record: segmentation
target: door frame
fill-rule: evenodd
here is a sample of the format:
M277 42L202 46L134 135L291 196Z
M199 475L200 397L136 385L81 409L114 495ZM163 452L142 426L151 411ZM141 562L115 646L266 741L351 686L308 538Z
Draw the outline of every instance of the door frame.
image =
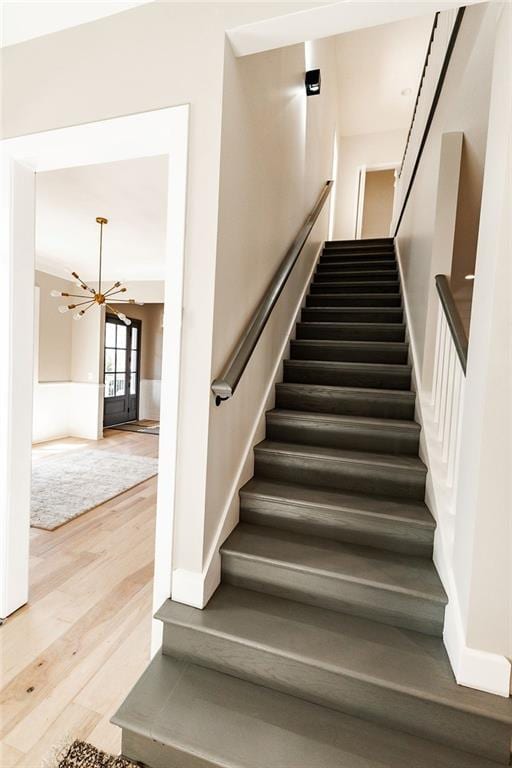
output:
M137 357L136 382L137 380L136 393L136 415L134 421L139 420L140 400L140 370L141 358L142 330L143 320L136 318L129 318L131 322L129 327L130 329L137 328L138 332ZM103 337L106 342L106 325L107 321L113 322L119 325L125 325L123 321L118 318L114 313L106 311L105 316L105 321L103 329ZM103 344L103 383L105 380L105 374L106 344ZM118 425L105 425L105 409L103 406L103 428L107 429L111 426L116 426ZM131 353L131 346L127 345L126 349ZM104 402L107 399L104 393ZM121 423L128 423L126 422L118 422ZM127 353L127 360L129 356Z
M367 165L360 165L357 170L357 180L355 196L354 215L354 239L361 239L363 217L366 176L367 172L386 170L395 170L394 200L395 200L396 194L397 173L400 167L400 162L391 162L377 164ZM393 214L390 225L390 231L391 231L393 219ZM394 209L394 201L393 202L393 211Z
M170 595L171 585L178 422L178 410L181 352L188 141L189 125L189 104L177 106L4 140L0 146L0 267L6 290L0 303L0 339L4 353L4 365L0 367L0 618L5 618L29 600L29 551L34 339L35 194L36 172L164 154L169 161L165 277L165 300L159 476L157 498L154 588L154 604L158 606Z

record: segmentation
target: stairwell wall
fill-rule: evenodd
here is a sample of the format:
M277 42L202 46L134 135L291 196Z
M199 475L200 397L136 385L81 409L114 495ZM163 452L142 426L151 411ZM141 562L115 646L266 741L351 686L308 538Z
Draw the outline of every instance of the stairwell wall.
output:
M434 471L439 458L439 442L424 428L422 438L422 452L429 465L430 504L438 525L433 556L449 596L445 627L445 641L458 683L507 696L510 678L511 597L510 592L510 486L505 465L510 466L510 396L510 361L506 357L505 326L510 327L510 302L505 299L510 282L505 245L508 236L502 206L505 200L506 150L504 123L510 125L510 43L510 8L504 3L474 6L466 9L431 129L397 237L397 245L414 362L419 420L428 426L438 305L434 280L435 273L450 273L463 239L467 250L477 256L473 307L475 325L470 328L468 362L462 418L461 451L454 492L442 486ZM458 197L453 203L454 252L439 254L436 209L444 176L440 168L442 141L462 135L466 164L460 178ZM503 78L490 113L496 135L488 135L490 95L498 77ZM492 68L497 51L497 31L502 53ZM461 186L474 185L471 192ZM490 179L483 187L484 175Z
M333 140L336 124L336 75L332 39L308 44L308 65L322 69L322 90L320 96L306 98L304 86L305 52L302 44L238 59L226 47L221 160L219 218L212 360L212 378L217 376L257 306L286 251L313 205L332 169ZM204 578L209 592L219 583L219 546L238 521L238 489L252 476L252 447L264 437L264 413L273 403L273 383L280 374L280 363L322 241L327 237L328 209L326 205L260 340L233 398L217 408L211 398L208 455L208 469L204 539Z

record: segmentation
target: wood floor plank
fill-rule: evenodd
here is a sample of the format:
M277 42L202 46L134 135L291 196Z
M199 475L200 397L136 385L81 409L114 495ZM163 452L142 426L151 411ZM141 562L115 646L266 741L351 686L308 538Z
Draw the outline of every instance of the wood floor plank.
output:
M30 602L10 617L2 628L0 722L5 758L0 763L2 767L36 768L50 748L64 738L89 738L97 747L116 753L120 744L120 731L109 723L110 717L148 662L152 606L152 585L157 477L153 477L52 532L31 528ZM147 434L107 430L104 440L96 442L74 439L59 440L34 446L34 463L57 459L60 453L88 448L153 457L158 456L158 438Z

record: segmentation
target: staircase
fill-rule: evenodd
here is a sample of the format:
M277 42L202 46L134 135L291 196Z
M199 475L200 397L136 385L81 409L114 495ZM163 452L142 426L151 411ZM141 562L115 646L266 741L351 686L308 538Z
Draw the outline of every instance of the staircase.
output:
M441 639L446 596L431 560L435 524L423 500L427 469L418 457L419 426L414 420L415 395L410 389L411 373L393 241L385 240L326 242L284 369L284 381L276 386L276 408L267 414L266 439L255 447L255 475L241 491L241 522L222 546L222 583L204 611L167 600L157 615L164 625L163 652L155 658L113 720L123 728L123 755L152 768L487 768L509 764L512 717L510 700L456 686Z

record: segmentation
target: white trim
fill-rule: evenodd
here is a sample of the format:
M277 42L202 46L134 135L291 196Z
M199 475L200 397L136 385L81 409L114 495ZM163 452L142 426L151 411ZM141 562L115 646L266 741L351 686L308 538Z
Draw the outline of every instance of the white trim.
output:
M416 392L415 420L421 425L420 444L420 457L428 468L425 502L431 511L436 522L433 560L449 600L445 613L443 639L457 683L464 686L506 697L510 696L511 663L507 658L498 654L473 649L466 644L452 562L454 523L454 490L446 485L441 466L441 462L436 452L436 441L432 414L431 393L423 389L416 341L412 332L411 317L399 246L395 239L396 255L400 277L407 333L413 369L413 388Z
M276 356L273 370L263 395L237 469L226 504L216 530L214 538L206 559L206 564L201 574L180 569L174 570L172 581L172 600L203 609L221 582L221 565L220 548L238 522L239 489L250 479L248 473L252 467L253 447L260 440L258 436L264 428L265 414L270 406L270 402L274 394L275 385L281 374L283 361L290 341L293 337L298 318L305 301L306 295L323 246L323 240L313 259L312 266L306 278L304 287L298 300L282 344Z
M34 258L35 172L155 155L168 155L169 161L166 260L166 310L164 318L163 351L162 409L156 531L154 592L156 605L170 594L177 442L177 422L181 352L181 333L189 106L173 107L5 140L1 144L2 197L0 231L0 266L10 288L0 307L0 332L7 363L0 371L0 539L0 616L5 617L28 601L28 555L32 421L33 310L35 293L26 287L33 283ZM100 416L103 397L101 384L98 390Z

